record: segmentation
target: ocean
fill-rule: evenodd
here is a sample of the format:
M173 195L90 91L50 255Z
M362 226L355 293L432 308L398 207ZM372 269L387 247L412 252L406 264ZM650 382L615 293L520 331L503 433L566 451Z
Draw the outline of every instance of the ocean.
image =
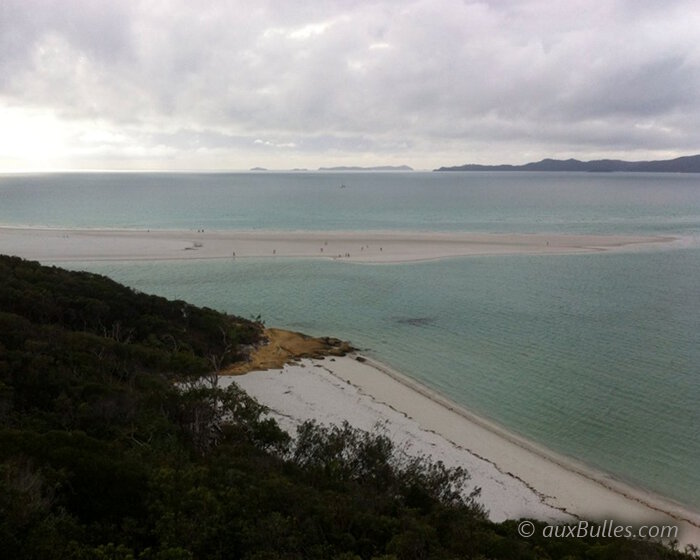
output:
M369 354L512 431L618 478L700 510L700 176L675 174L513 173L413 173L267 173L147 174L143 173L0 175L0 224L90 228L459 231L676 235L686 240L678 246L633 252L568 255L477 256L407 264L375 265L303 259L252 259L164 262L73 262L70 267L100 272L138 289L249 317L260 315L270 325L348 339Z

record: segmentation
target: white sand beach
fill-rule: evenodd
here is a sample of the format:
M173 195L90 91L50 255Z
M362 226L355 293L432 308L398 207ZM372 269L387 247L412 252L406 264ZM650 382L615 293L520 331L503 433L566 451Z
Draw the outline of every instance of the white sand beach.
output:
M14 255L44 262L114 260L162 260L264 257L324 258L366 263L395 263L474 255L560 254L642 250L681 241L675 237L663 236L580 235L546 234L454 233L383 231L374 232L266 231L193 231L102 229L62 229L2 226L0 230L0 253Z
M304 361L296 365L287 365L282 369L252 372L242 376L221 378L222 385L236 381L246 391L271 409L284 428L293 432L296 425L308 419L315 419L322 423L340 423L346 419L353 426L369 430L378 426L400 446L417 455L426 454L451 466L461 465L469 470L472 484L482 488L481 500L494 522L510 518L528 517L548 521L570 521L577 517L592 520L611 520L620 525L662 524L678 525L680 544L700 544L700 515L679 505L617 481L606 475L557 455L478 417L434 392L381 364L368 360L360 362L351 356Z

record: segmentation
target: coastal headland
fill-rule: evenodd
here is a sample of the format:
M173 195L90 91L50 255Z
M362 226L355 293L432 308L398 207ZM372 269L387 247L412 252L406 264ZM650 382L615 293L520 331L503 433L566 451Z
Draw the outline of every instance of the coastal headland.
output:
M234 364L223 371L222 375L240 375L253 371L260 371L272 369L279 369L288 364L297 364L303 359L321 359L327 356L343 356L354 350L349 343L335 338L325 337L321 338L313 337L300 333L282 329L268 328L263 331L262 337L265 343L255 348L250 352L245 360Z

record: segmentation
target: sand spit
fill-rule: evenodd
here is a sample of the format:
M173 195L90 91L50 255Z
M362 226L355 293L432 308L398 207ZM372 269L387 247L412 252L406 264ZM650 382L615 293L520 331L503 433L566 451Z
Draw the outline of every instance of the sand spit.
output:
M396 263L475 255L544 254L561 254L640 250L663 246L679 239L673 237L649 236L538 234L457 233L382 231L374 232L204 231L129 230L119 229L67 229L0 227L0 253L15 255L44 262L115 260L235 259L253 257L281 258L285 257L337 259L351 262L374 263Z

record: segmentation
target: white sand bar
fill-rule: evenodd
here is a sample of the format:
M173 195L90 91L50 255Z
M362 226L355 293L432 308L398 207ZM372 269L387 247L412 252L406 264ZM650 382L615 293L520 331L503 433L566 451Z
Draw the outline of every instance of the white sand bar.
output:
M592 520L611 520L620 525L662 524L678 526L680 544L700 544L700 515L672 502L618 482L610 477L557 455L474 415L436 393L382 365L369 360L363 363L349 356L315 361L307 360L280 370L253 372L241 377L222 378L222 385L235 381L251 395L270 408L283 427L293 432L296 425L308 419L338 424L345 420L354 426L368 430L378 425L398 444L412 453L429 455L449 466L461 465L470 471L472 485L482 487L481 500L494 522L509 518L531 517L547 521L572 519L570 514Z
M456 233L381 231L377 232L263 231L182 231L160 230L27 228L3 226L0 230L0 253L48 262L91 260L161 260L266 257L317 257L369 263L418 261L441 258L476 255L534 254L561 254L648 249L679 240L674 237L648 236L534 234Z

